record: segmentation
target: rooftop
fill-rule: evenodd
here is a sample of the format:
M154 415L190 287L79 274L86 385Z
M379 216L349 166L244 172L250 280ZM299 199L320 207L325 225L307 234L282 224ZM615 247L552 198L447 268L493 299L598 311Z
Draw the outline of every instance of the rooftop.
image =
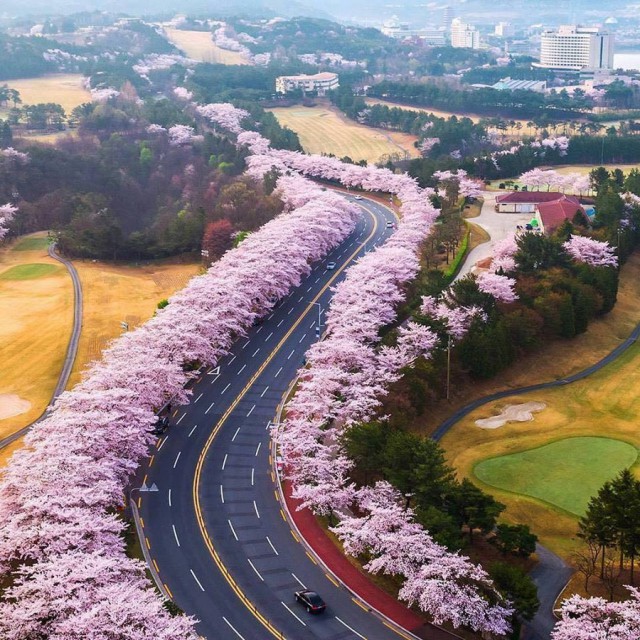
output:
M496 197L496 202L500 204L505 203L536 204L556 201L562 198L572 199L575 204L579 205L578 199L572 196L566 196L559 192L524 191L516 191L511 193L501 194Z
M322 72L312 75L308 75L302 74L300 75L282 76L283 78L288 79L302 81L328 81L336 79L338 77L336 73L328 72Z
M566 221L572 221L578 211L585 216L585 221L588 222L584 209L575 197L563 195L561 198L555 201L542 203L538 205L537 209L544 228L545 233L552 233L561 225Z

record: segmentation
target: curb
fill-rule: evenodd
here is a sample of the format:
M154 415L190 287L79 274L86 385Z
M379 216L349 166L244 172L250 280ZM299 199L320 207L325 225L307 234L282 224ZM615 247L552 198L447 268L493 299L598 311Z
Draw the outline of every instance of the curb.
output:
M276 438L272 437L271 446L272 471L274 475L279 501L286 516L287 521L297 535L306 551L318 564L339 586L350 594L358 606L371 613L381 620L383 624L407 640L421 640L421 638L399 624L394 620L373 606L365 600L355 591L350 587L325 563L323 559L306 540L299 529L295 520L290 511L283 489L281 476L277 466L278 459ZM276 431L280 428L282 414L286 401L297 381L297 376L291 383L285 392L277 411L274 427ZM435 627L440 631L454 638L462 640L462 637L440 627ZM425 624L429 624L426 620Z

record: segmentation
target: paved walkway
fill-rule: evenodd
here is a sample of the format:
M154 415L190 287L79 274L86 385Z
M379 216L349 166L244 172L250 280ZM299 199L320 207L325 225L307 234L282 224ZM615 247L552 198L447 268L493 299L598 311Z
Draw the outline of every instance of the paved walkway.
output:
M469 253L456 278L458 279L473 271L476 264L492 255L494 244L502 240L512 233L516 231L516 225L524 225L531 220L533 214L501 213L495 212L495 197L501 192L491 191L485 191L480 195L484 200L481 211L480 216L467 219L471 223L476 224L485 230L490 235L490 240L476 247Z
M284 482L283 487L287 508L290 516L304 539L314 552L337 578L346 585L349 590L356 594L371 607L418 637L430 640L451 640L459 637L425 622L424 618L414 612L376 585L364 574L359 571L338 548L318 523L315 517L309 509L297 510L299 502L291 497L289 482Z
M49 256L62 263L68 271L72 279L74 294L74 312L72 332L67 348L63 365L49 405L45 410L35 421L10 435L0 440L0 450L17 440L27 433L32 426L46 417L50 406L65 389L69 379L76 356L82 327L83 294L80 280L77 271L71 262L56 253L55 244L51 243L48 249Z

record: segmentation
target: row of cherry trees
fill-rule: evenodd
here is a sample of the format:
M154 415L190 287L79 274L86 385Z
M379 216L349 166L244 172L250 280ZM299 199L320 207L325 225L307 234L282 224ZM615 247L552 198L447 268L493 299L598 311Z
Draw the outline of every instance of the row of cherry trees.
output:
M435 543L418 523L397 490L385 482L358 489L349 481L350 462L341 450L340 437L350 425L372 416L390 383L399 378L400 370L421 355L428 357L439 340L429 328L411 323L400 329L397 347L379 347L379 329L395 319L395 307L403 298L403 285L417 274L416 248L428 233L436 214L427 203L428 192L420 192L407 176L397 176L383 170L345 165L338 160L270 150L267 141L254 132L241 132L242 112L217 105L206 114L237 133L239 141L249 146L254 155L248 158L249 171L258 178L274 168L282 172L291 168L308 175L341 182L345 186L395 193L403 202L403 219L398 232L381 248L351 266L343 283L337 286L327 320L327 338L311 348L306 357L310 368L302 370L295 396L289 404L284 429L279 433L280 445L287 462L287 473L303 506L323 514L341 512L340 522L334 529L349 554L371 558L366 567L370 571L401 575L405 578L399 597L430 613L437 620L500 634L507 632L511 608L497 601L486 573L458 554L451 554ZM613 604L574 597L563 604L562 618L554 632L554 640L590 640L604 634L618 640L637 638L640 616L636 591L629 603ZM515 301L514 280L501 274L515 270L516 237L510 237L495 246L491 269L477 278L478 289L505 303ZM442 322L453 341L463 338L475 318L483 319L482 309L459 307L446 293L439 300L424 298L420 313ZM574 260L596 267L617 266L617 259L608 243L574 235L562 246ZM438 175L440 182L458 180L460 189L475 197L477 186L461 172ZM588 187L577 174L566 180L567 187L579 192ZM351 515L347 508L355 506L359 515Z
M352 425L373 416L389 386L400 378L402 369L433 350L439 339L429 328L410 322L400 329L396 346L379 346L379 330L396 320L396 306L405 298L405 285L415 277L419 269L418 248L430 232L438 213L429 202L430 191L420 190L412 178L382 169L345 164L335 159L269 149L264 139L254 132L243 132L237 138L255 153L248 158L249 171L258 178L274 168L281 172L291 170L366 190L392 193L402 201L402 219L397 230L385 244L357 261L347 272L345 280L336 286L326 322L326 339L312 346L306 356L309 367L302 371L295 396L287 407L287 419L278 436L289 479L302 505L322 514L342 512L355 505L360 516L343 516L335 530L348 552L358 556L366 552L372 559L367 566L370 571L394 574L405 578L399 597L431 614L435 620L500 634L508 632L511 608L498 598L486 573L463 556L451 553L436 543L416 521L412 510L404 508L401 494L388 483L357 489L348 477L352 463L343 452L339 437ZM230 114L206 107L202 111L219 124ZM225 126L242 126L238 120Z
M186 402L189 395L184 388L192 364L214 363L228 352L236 337L243 335L256 318L268 313L276 300L284 296L309 273L312 264L347 237L355 227L358 209L336 194L325 192L300 176L284 176L277 182L287 206L287 212L264 226L223 257L206 274L197 277L148 323L116 340L89 369L79 385L60 396L47 419L35 426L25 439L25 447L14 454L0 481L0 574L11 574L11 584L0 599L0 637L15 640L28 637L126 639L157 638L171 640L193 636L193 620L184 616L170 617L145 577L143 564L126 557L123 538L124 522L115 514L123 505L125 488L154 440L149 433L157 409L167 401Z
M521 175L518 180L523 186L527 186L531 190L539 190L544 187L548 192L553 186L553 189L580 195L589 193L591 189L591 182L589 176L575 172L566 174L561 174L554 170L544 170L539 168L535 168Z

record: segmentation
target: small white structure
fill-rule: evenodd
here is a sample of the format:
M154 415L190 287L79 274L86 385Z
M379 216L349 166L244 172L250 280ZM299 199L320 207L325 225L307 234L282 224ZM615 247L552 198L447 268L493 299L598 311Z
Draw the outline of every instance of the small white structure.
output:
M336 73L326 72L322 72L317 74L311 75L281 76L276 78L276 93L285 94L300 89L304 92L316 92L320 96L324 96L327 92L335 89L339 87L339 78Z
M428 45L437 46L443 46L446 44L445 37L445 29L433 27L417 28L411 28L408 22L400 22L395 15L390 20L384 23L381 29L382 34L395 39L400 39L419 38Z
M513 91L516 90L523 90L541 93L544 93L547 87L546 81L539 81L519 80L508 77L501 80L492 86L493 89L504 91L505 90Z

